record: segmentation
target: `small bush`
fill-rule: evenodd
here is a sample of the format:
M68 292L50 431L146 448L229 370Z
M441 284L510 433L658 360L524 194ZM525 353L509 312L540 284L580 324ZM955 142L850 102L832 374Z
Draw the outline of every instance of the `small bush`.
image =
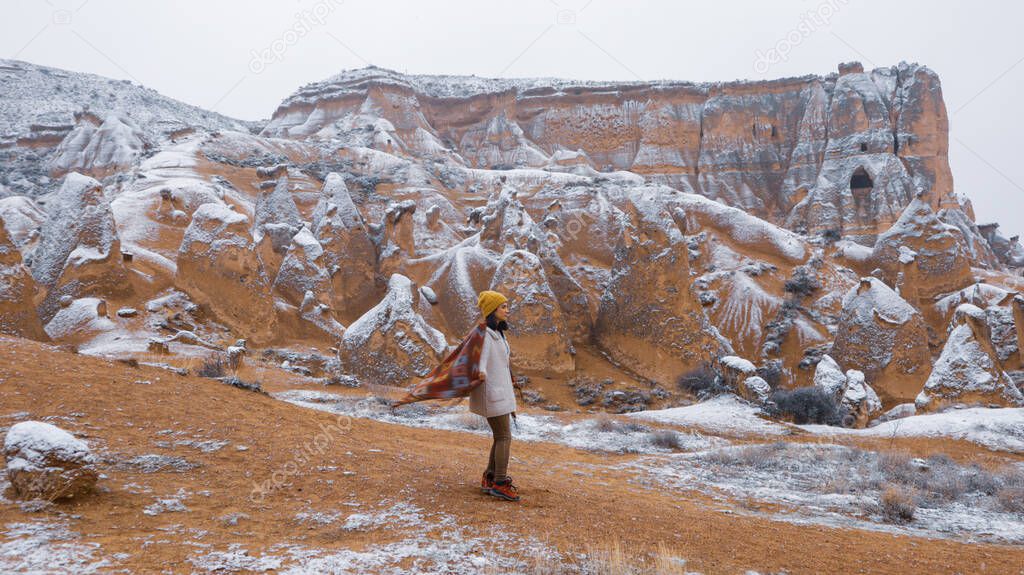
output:
M649 438L651 445L661 448L676 450L681 448L681 442L679 434L673 430L659 429L650 433Z
M916 510L916 506L913 493L909 490L898 486L890 486L881 493L879 500L880 511L883 518L886 522L900 524L905 524L912 521Z
M999 489L996 493L996 497L1001 507L1007 511L1014 513L1024 514L1024 487L1018 486L1007 486Z
M756 374L767 382L772 389L776 389L781 383L784 371L782 360L769 360L762 365L756 368Z
M224 377L226 372L223 359L219 356L214 356L206 358L196 374L202 377L215 378Z
M909 453L904 451L885 451L879 453L876 465L881 472L886 482L894 482L904 484L909 484L913 483L918 472L910 463L911 457Z
M725 384L720 373L708 365L704 366L684 374L677 381L677 385L680 390L688 393L700 399L716 396L731 391Z
M825 241L829 243L833 243L838 241L842 238L840 231L836 229L827 229L822 232L822 237Z
M821 286L814 271L807 266L799 266L794 269L793 276L784 283L784 291L801 296L807 296L818 290Z
M769 408L769 414L773 417L790 419L797 424L807 424L811 423L838 426L843 424L847 415L847 410L835 401L821 388L814 386L808 386L791 390L777 390L772 393L769 400L773 406Z
M643 424L632 422L621 422L605 414L600 414L595 420L594 424L597 431L601 432L626 434L630 433L647 432L651 429Z

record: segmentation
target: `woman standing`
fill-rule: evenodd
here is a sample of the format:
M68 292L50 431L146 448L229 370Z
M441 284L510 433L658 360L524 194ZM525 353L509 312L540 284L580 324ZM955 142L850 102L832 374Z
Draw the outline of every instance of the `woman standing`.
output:
M507 297L495 291L482 291L478 297L478 303L483 319L442 362L422 380L413 386L403 398L393 403L392 410L409 403L433 399L450 399L470 396L470 411L486 418L491 429L493 438L488 465L480 483L483 492L508 501L519 501L519 495L507 472L511 439L510 419L515 417L516 404L513 379L510 368L510 347L505 336L509 307Z
M479 294L478 303L486 330L480 359L479 374L484 383L473 389L470 395L470 411L486 418L492 432L492 444L487 468L481 480L481 488L485 493L510 501L519 501L519 496L510 476L507 475L511 440L510 417L514 417L516 406L514 387L510 366L510 347L505 335L509 310L507 298L496 291L484 291Z

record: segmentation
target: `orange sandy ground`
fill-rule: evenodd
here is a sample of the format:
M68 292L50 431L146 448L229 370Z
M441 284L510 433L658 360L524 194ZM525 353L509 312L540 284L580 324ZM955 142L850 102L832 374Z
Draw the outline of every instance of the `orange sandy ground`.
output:
M202 466L190 472L143 473L106 463L96 494L35 512L22 511L16 504L0 504L0 526L64 513L83 540L101 544L104 558L122 552L131 556L116 566L134 572L192 572L188 557L204 551L188 542L200 541L218 551L239 542L254 556L280 542L312 547L356 549L402 537L386 529L345 531L336 524L321 527L294 519L300 511L345 509L343 502L361 502L363 512L386 500L407 500L427 510L448 513L469 531L489 532L493 525L508 534L507 550L514 550L518 536L531 536L567 552L618 545L638 555L665 549L687 560L686 568L709 574L757 571L764 573L1023 573L1023 547L963 543L858 530L799 525L731 513L728 503L694 492L653 491L629 482L629 473L605 467L636 457L590 453L550 443L514 443L512 469L524 500L519 503L500 502L479 493L478 482L489 444L488 438L465 433L410 428L356 419L348 432L337 435L323 456L314 456L287 485L256 504L248 499L254 480L264 480L292 460L296 451L336 418L202 378L71 354L28 340L0 337L0 422L5 426L27 417L66 416L54 422L119 460L147 453L176 454ZM858 443L864 448L900 448L921 455L941 451L960 459L983 461L1000 458L970 443L952 441L888 440ZM156 433L168 429L187 432L186 438L228 440L230 445L208 454L189 446L162 448L153 443L181 438ZM147 516L141 512L159 496L171 496L181 488L192 493L185 502L190 512ZM233 511L250 517L228 527L220 518ZM756 503L735 504L734 510L771 509ZM150 488L150 493L132 493L131 483ZM264 386L273 391L287 387L269 380ZM200 540L189 528L208 531ZM337 471L319 471L320 466L337 466ZM158 529L180 523L187 529ZM29 416L3 417L26 411ZM143 549L147 536L154 542Z

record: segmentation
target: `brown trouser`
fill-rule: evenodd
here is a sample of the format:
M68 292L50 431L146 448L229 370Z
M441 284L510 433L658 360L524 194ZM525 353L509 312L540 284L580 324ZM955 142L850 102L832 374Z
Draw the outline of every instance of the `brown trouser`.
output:
M495 481L504 481L507 476L507 470L510 454L511 433L510 426L510 414L486 418L492 432L493 438L487 471Z

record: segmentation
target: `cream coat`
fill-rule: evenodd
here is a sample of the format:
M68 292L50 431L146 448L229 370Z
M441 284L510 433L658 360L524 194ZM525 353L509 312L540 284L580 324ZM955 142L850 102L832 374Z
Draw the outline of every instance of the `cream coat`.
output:
M490 328L486 328L486 333L481 353L480 371L486 380L471 392L469 407L470 411L485 417L499 416L516 411L516 402L510 368L510 347L506 339L498 332Z

